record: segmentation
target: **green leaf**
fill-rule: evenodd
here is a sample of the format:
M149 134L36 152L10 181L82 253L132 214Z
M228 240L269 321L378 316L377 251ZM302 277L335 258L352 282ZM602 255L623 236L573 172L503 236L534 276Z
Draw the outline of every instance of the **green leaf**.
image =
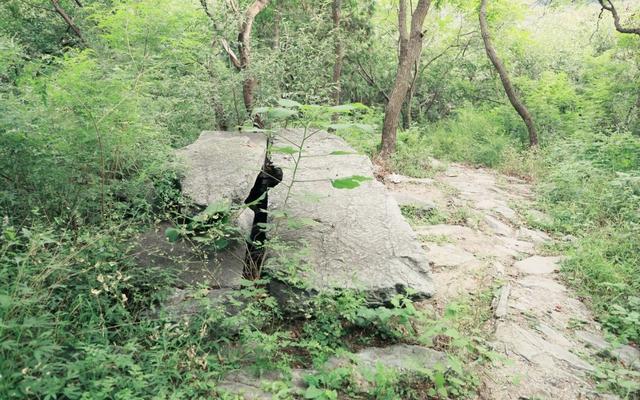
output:
M253 109L253 113L255 114L259 114L268 112L270 109L270 107L256 107Z
M230 240L223 238L221 239L219 239L214 242L214 248L218 251L224 250L224 249L228 248L230 244Z
M1 294L0 295L0 308L8 308L12 301L12 299L9 295Z
M170 227L165 230L165 235L170 242L175 242L179 239L180 234L179 230L173 227Z
M281 106L287 108L299 107L302 105L301 104L295 101L288 99L280 99L276 102Z
M336 131L340 131L352 129L362 131L366 133L374 133L374 127L373 125L357 123L335 123L327 125L327 128Z
M346 104L329 107L329 110L334 113L345 113L356 110L365 110L369 108L361 103L349 103L351 104Z
M321 398L324 394L324 390L318 388L312 385L307 388L307 389L304 394L304 398L307 399L317 399Z
M225 201L219 201L209 205L205 210L204 213L208 215L212 215L222 213L226 213L230 211L230 206L229 202Z
M299 150L291 146L282 146L280 147L273 147L272 146L271 151L275 153L287 154L291 155L292 154L297 154Z
M332 180L331 181L333 187L339 189L353 189L359 187L361 183L367 181L372 180L372 178L358 175L353 175L355 176L351 176L343 178Z
M330 153L328 154L330 155L349 155L358 154L354 152L352 152L337 150L338 151L334 151Z

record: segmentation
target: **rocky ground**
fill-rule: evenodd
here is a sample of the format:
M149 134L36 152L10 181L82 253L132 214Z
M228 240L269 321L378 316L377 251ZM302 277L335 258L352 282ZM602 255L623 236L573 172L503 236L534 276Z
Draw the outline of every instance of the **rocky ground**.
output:
M432 161L432 178L412 178L395 174L377 174L380 180L374 180L374 167L366 156L357 153L341 139L325 132L314 132L310 138L301 130L280 131L272 161L284 171L285 180L269 193L269 212L275 217L285 209L288 216L309 222L277 233L288 244L305 245L313 268L304 275L315 290L355 287L363 291L372 304L382 305L398 293L412 292L417 306L438 319L450 305L470 299L482 299L472 304L471 324L504 360L476 371L482 380L477 397L481 399L546 399L563 400L615 398L597 393L593 377L603 352L622 366L640 369L640 352L631 346L610 347L586 306L563 283L558 272L563 256L552 252L547 244L573 238L554 238L530 225L542 226L548 217L533 207L531 187L527 182L488 170ZM187 236L168 242L166 231L176 223L166 222L140 236L134 254L140 264L177 269L176 293L166 304L167 311L178 319L195 313L198 304L189 297L187 289L194 284L208 287L208 297L213 304L228 304L227 297L238 287L245 260L246 246L239 244L216 254L205 252ZM223 132L204 132L195 143L180 151L188 168L181 188L201 209L223 201L242 206L264 164L266 141L253 136ZM425 370L447 361L446 353L414 344L401 344L360 349L351 359L329 361L325 368L332 369L341 362L371 368L378 364L400 372ZM257 378L242 368L227 375L218 388L248 399L273 399L273 393L263 387L284 380L301 396L306 387L302 377L315 371L295 370L290 378L274 372ZM269 291L282 305L296 299L282 285L269 284ZM241 232L248 232L256 221L249 209L235 220ZM295 163L296 146L305 150L302 162ZM340 181L350 183L349 191L335 185ZM469 336L478 334L462 330L461 334Z
M493 349L507 357L506 362L500 363L481 373L483 379L479 399L563 399L616 398L597 394L590 373L596 369L595 355L607 351L622 364L638 368L640 355L636 349L626 346L611 350L589 310L562 281L558 272L562 257L544 250L544 243L554 240L544 232L527 227L527 221L548 218L532 207L531 187L525 181L497 174L493 171L454 164L448 166L433 160L434 167L438 171L432 179L418 179L392 174L384 178L385 184L409 216L431 262L433 280L436 284L437 295L422 305L441 310L450 302L480 291L493 289L497 294L492 305L493 316L485 328Z

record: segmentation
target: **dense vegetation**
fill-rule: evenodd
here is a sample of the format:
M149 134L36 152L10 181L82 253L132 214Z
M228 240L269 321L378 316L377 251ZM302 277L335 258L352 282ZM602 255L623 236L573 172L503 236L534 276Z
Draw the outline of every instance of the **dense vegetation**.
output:
M148 312L170 293L172 275L137 268L129 255L131 238L154 221L175 215L182 200L175 184L181 170L172 150L192 142L202 130L252 125L243 96L243 83L255 79L254 105L267 107L284 98L307 104L363 103L351 115L340 118L373 126L373 130L340 130L351 144L375 158L379 154L385 104L394 82L398 55L397 1L337 1L342 12L337 23L331 1L273 1L256 15L251 38L251 62L237 69L222 43L236 43L244 12L252 1L208 2L176 0L7 0L0 3L0 396L4 398L209 398L220 376L250 359L256 370L287 370L296 365L313 366L334 353L376 340L397 341L404 335L422 342L448 336L442 345L459 357L479 363L492 357L473 336L460 337L456 329L475 332L467 317L473 304L455 304L441 321L418 316L409 299L398 298L395 307L372 314L357 294L316 297L304 323L291 322L258 282L249 283L239 296L254 300L239 314L231 318L214 308L187 323L175 323ZM434 1L424 23L422 52L402 114L396 152L381 163L406 175L429 176L429 157L491 167L533 181L539 206L550 218L531 215L531 224L554 234L557 250L569 256L562 267L567 279L583 295L613 339L640 344L640 34L618 32L609 11L596 2L521 2L489 1L488 17L495 45L520 96L536 123L540 145L530 149L526 127L508 102L499 79L486 54L478 26L478 2ZM433 396L465 396L477 383L460 369L433 372L429 379ZM412 398L411 385L397 385L397 377L381 374L370 379L378 384L372 398ZM315 378L312 387L324 388L315 398L330 398L349 384L343 370ZM623 26L640 26L637 3L615 1ZM285 398L288 388L273 388ZM336 81L335 62L342 64Z

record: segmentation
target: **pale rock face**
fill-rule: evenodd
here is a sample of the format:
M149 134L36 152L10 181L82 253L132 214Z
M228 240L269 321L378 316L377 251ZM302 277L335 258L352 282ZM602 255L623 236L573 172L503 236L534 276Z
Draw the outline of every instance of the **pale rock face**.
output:
M226 201L240 205L247 197L261 170L266 156L266 137L260 133L242 133L211 131L204 131L195 142L177 151L177 155L186 163L186 170L181 183L183 193L190 198L198 205L204 207L217 202Z
M274 152L271 159L275 165L282 168L284 173L283 183L270 192L270 210L287 212L288 221L303 220L309 222L293 229L288 222L279 223L276 235L294 248L304 248L309 268L299 272L313 291L328 289L361 289L372 303L385 303L398 293L413 292L415 298L427 298L432 296L434 289L429 270L429 262L414 233L401 214L398 204L381 183L374 179L372 164L366 156L358 154L341 139L325 132L318 132L305 141L303 155L298 167L294 182L289 190L295 163L293 156ZM303 130L286 130L279 133L274 140L274 147L291 146L291 142L301 144L303 139ZM340 189L333 187L330 181L356 175L367 178L358 187L351 189ZM338 150L342 155L330 155Z

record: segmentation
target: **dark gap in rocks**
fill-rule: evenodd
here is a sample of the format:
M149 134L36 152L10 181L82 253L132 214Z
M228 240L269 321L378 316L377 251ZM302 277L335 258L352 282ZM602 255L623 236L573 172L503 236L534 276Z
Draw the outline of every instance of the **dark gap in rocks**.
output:
M249 194L244 203L249 205L254 214L247 252L245 256L245 264L243 272L243 278L251 280L255 280L260 278L260 272L265 253L264 249L264 245L267 238L266 229L266 225L268 221L268 193L269 189L275 187L282 181L283 175L282 169L273 165L267 154L261 171L258 175L254 184Z

